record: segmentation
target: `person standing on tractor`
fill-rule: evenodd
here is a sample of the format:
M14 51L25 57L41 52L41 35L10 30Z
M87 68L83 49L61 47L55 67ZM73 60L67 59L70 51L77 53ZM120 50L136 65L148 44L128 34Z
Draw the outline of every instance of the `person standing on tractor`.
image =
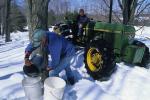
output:
M56 34L57 33L41 30L43 29L38 29L33 32L32 41L30 42L25 50L25 65L28 67L35 63L38 65L36 66L41 68L39 69L45 69L47 73L48 71L49 76L59 76L59 73L63 70L65 70L66 71L67 79L70 84L74 84L75 83L74 76L70 67L71 61L75 54L75 49L73 45L71 43L61 36ZM32 57L31 61L29 58L31 54ZM34 52L37 51L36 53Z
M77 37L78 35L78 37L82 37L83 35L84 30L83 29L87 24L89 21L89 19L85 14L83 9L80 9L79 11L79 15L77 17L78 31Z

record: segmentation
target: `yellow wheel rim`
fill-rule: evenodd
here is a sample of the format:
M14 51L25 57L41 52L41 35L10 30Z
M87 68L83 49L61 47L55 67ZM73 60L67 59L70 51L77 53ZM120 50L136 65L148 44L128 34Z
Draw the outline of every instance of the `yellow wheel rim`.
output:
M103 61L102 56L103 55L99 52L100 51L95 48L90 48L87 53L87 62L89 69L93 72L100 71L98 70L102 69Z

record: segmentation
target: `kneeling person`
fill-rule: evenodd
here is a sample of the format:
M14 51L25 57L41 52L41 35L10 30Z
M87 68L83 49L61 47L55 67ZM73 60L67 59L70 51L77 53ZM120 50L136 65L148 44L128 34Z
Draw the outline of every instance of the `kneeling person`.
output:
M46 31L39 29L38 29L33 33L32 40L27 47L25 51L25 65L30 66L32 63L33 62L37 63L37 66L41 69L46 67L47 71L49 71L49 76L58 76L61 71L65 69L68 81L71 83L69 84L74 84L74 76L70 67L71 61L75 54L75 49L72 43L71 43L61 36L60 36L55 33ZM42 60L40 59L36 59L37 56L41 56ZM38 53L33 54L32 51L37 51ZM29 58L31 54L32 58L31 62L29 59Z

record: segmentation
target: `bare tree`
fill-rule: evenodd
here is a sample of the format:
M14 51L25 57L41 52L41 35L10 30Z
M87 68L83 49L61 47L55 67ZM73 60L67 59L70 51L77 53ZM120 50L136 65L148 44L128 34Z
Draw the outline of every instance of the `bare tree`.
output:
M113 4L113 2L114 2L114 5L116 2L114 2L115 0L112 0L110 1L110 0L102 0L106 6L107 8L109 8L109 11L110 9L112 10L110 12L108 11L108 9L107 9L107 11L105 10L105 12L109 12L109 13L111 12L112 14L109 15L109 17L110 17L109 20L110 21L112 19L113 21L122 22L119 15L120 13L118 10L117 11L113 10L113 8L112 9L110 5ZM108 14L107 14L108 17ZM110 19L110 18L112 18ZM121 5L122 6L122 5ZM112 6L113 7L113 6ZM106 9L106 8L105 9ZM117 8L118 9L118 8ZM111 16L111 17L110 16Z
M3 18L4 23L3 21L4 27L4 33L6 36L5 41L7 42L11 41L10 38L9 24L9 21L10 9L11 0L5 0L4 5L4 20Z
M139 16L143 12L150 7L150 4L149 0L117 0L119 6L122 13L123 19L123 23L126 24L133 24L134 20L135 17ZM118 9L118 11L112 10L112 12L114 16L115 17L111 17L113 18L116 17L121 23L122 21L121 17L122 18L119 13L120 13ZM109 3L111 1L107 0L103 0L105 4L106 4L108 8L110 8ZM116 0L112 0L115 2L116 2Z
M4 35L4 10L5 4L4 0L0 0L0 35Z
M126 24L132 24L134 20L134 18L140 16L140 14L143 14L141 13L145 11L144 10L150 7L150 3L149 0L121 0L123 1L119 0L118 1L118 3L121 9L122 9L123 15L123 23Z
M27 4L27 13L28 11L27 16L27 20L30 34L29 36L31 40L31 35L35 29L40 28L46 30L48 30L48 4L50 0L26 0Z
M88 15L88 16L93 18L97 20L106 21L108 21L109 8L107 6L104 2L103 0L82 0L82 2L80 6L79 4L79 8L83 8Z
M2 23L3 19L2 21L3 16L2 18L3 13L3 9L2 11L4 5L3 0L1 0L0 3L0 35L2 35Z
M150 9L150 1L148 0L139 0L137 7L136 13L135 17L137 17L141 15L144 11L144 10L149 9Z
M49 9L53 10L54 12L55 10L55 14L58 15L63 14L69 11L69 0L51 0L50 2Z
M124 0L122 1L123 5L123 24L132 24L134 20L135 11L137 6L138 0Z

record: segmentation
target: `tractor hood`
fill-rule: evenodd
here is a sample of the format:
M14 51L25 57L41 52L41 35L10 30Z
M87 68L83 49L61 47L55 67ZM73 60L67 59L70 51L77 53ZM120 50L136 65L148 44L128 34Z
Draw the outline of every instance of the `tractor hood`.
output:
M94 28L95 31L109 32L112 33L122 33L122 32L126 34L135 34L135 28L133 26L120 24L118 23L110 23L100 22L96 22Z

